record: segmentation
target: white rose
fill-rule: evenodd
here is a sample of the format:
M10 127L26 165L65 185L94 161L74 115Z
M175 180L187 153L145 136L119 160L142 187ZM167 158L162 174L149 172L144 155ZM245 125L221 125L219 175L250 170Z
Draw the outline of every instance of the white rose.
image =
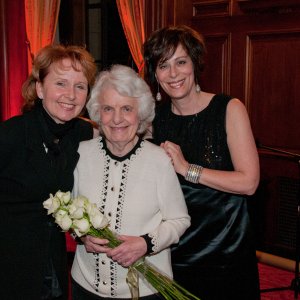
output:
M68 214L67 214L63 216L59 225L63 230L64 231L68 231L72 225L72 221L70 217L69 218Z
M90 202L86 202L85 205L86 211L90 216L90 213L92 209L95 204L93 203L92 205Z
M85 211L83 207L76 207L78 208L74 207L77 209L73 210L72 208L72 214L70 210L69 210L71 218L75 219L79 219L83 218L83 217Z
M106 217L101 213L99 212L98 214L92 215L90 216L90 220L92 224L95 229L101 229L108 225L108 221Z
M80 196L76 198L75 198L72 203L74 206L79 207L85 207L85 205L87 198L83 197L84 196Z
M43 202L43 206L48 210L48 215L56 212L60 206L60 201L57 197L53 197L52 193L51 195L50 193L50 198Z
M100 212L96 204L94 202L93 204L89 203L88 207L87 205L87 210L86 210L89 216L95 215L99 213L100 213Z
M49 210L52 204L53 199L53 195L51 194L50 193L50 198L49 198L43 202L43 207L48 210Z
M60 198L60 200L63 202L61 203L68 204L70 202L71 198L71 194L68 190L68 192L64 193L63 194Z
M89 222L87 219L81 218L83 219L75 220L73 221L74 229L74 230L79 237L85 234L89 231L90 227L90 223Z
M56 212L59 208L61 204L58 198L54 197L52 203L52 204L48 212L48 214Z
M64 193L59 190L59 192L58 190L55 194L55 198L56 196L59 200L60 199L62 198Z
M77 206L73 204L75 203L73 202L70 204L69 204L67 208L68 208L69 214L73 214L77 209Z
M54 215L55 221L58 222L56 223L61 222L62 218L67 214L67 211L64 209L59 209Z

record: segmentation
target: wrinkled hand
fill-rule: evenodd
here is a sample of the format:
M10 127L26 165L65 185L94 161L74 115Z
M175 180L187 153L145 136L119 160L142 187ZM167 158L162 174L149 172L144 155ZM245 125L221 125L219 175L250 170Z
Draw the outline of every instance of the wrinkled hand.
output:
M109 257L114 261L118 263L124 267L128 267L134 263L139 259L145 255L147 251L147 245L144 239L145 238L140 237L130 236L125 236L123 235L118 237L122 242L123 240L122 244L117 247L106 252L108 257Z
M176 144L169 141L166 141L160 145L165 151L171 159L172 163L174 167L175 171L183 176L185 176L187 172L189 165L189 164L185 159L182 153L180 146Z
M104 239L102 239L88 235L87 236L81 237L81 240L84 244L87 252L96 253L105 253L110 250L110 248L106 246L109 242L108 240Z

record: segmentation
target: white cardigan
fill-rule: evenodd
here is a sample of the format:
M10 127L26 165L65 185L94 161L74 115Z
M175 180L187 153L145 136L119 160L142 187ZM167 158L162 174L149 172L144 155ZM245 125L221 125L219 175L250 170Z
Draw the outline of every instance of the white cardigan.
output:
M75 196L82 195L88 197L91 202L97 203L98 207L105 215L109 216L111 229L119 234L138 236L149 234L153 245L153 254L147 257L149 261L166 274L172 277L170 252L169 245L178 242L180 237L190 225L190 218L188 214L183 194L173 167L169 158L161 148L147 141L140 140L134 149L124 157L117 157L111 154L100 136L92 140L80 143L79 151L80 158L74 173L75 179L73 192ZM87 290L102 297L132 298L126 281L127 269L114 262L104 254L87 253L83 245L78 245L71 272L74 280ZM140 278L139 283L141 297L157 292Z

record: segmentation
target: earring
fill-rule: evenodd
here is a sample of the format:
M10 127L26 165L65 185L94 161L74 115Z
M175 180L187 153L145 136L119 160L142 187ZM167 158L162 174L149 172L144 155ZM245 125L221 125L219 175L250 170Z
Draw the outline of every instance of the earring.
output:
M159 87L159 83L158 86L158 90L156 95L156 99L157 101L161 101L162 99L161 92L160 94Z
M199 84L197 82L196 87L196 92L199 93L201 92L201 89Z
M161 101L162 99L162 97L159 91L158 93L157 91L156 98L157 101Z

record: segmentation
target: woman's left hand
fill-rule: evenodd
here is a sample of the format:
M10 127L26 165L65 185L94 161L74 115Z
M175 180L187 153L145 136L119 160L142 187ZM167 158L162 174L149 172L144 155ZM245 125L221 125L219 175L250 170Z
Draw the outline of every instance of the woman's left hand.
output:
M128 267L134 263L139 259L145 255L147 251L147 245L143 237L127 236L122 235L117 237L122 241L123 241L122 244L115 248L110 250L106 253L109 258L110 256L112 260L118 263L124 267Z
M176 172L184 177L185 177L186 174L189 166L189 164L185 159L182 153L180 146L176 144L169 141L166 141L160 145L165 151L171 159L173 165Z

